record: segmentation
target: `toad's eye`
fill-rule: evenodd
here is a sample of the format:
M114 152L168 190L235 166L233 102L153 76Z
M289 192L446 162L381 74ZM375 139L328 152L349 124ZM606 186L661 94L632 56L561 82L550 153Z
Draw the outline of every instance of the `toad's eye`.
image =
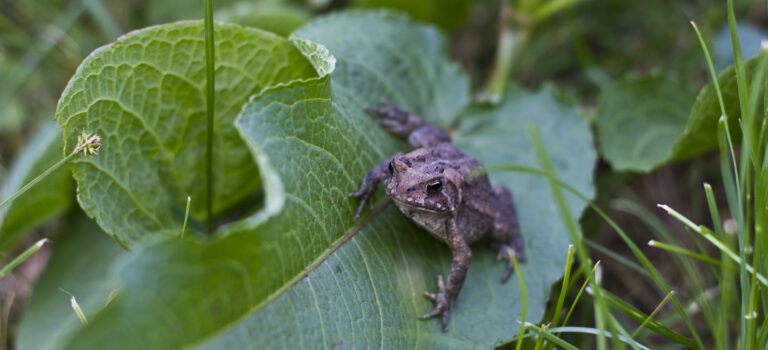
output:
M394 172L393 162L389 162L388 167L389 175L392 176Z
M438 192L442 188L442 184L441 180L436 180L428 184L427 185L427 191L429 194L433 194Z

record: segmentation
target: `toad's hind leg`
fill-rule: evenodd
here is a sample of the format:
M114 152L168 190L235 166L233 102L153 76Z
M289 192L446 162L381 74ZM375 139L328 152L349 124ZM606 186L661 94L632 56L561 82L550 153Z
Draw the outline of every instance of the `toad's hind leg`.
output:
M451 138L449 133L439 127L424 120L419 116L413 113L403 109L386 99L382 99L384 106L380 107L366 107L365 111L371 114L379 117L378 123L386 128L391 133L397 136L407 139L409 143L414 149L437 146L438 144L450 142Z
M508 266L502 279L503 283L509 279L514 271L514 267L509 260L509 254L513 253L518 261L524 262L526 258L522 236L520 232L515 205L511 193L504 186L499 186L494 189L494 194L497 201L497 206L498 210L494 216L494 222L492 231L495 245L499 250L496 260L503 260L508 262Z

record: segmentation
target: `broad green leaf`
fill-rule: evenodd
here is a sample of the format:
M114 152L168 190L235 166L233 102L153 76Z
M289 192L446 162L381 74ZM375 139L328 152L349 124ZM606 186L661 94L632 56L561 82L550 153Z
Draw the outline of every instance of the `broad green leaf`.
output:
M517 332L521 298L514 283L500 284L504 265L495 261L495 254L481 243L474 247L475 254L466 284L453 313L449 331L443 334L437 321L419 321L415 317L432 307L420 294L435 287L435 274L448 272L451 257L448 248L417 227L381 196L360 223L351 220L357 202L347 196L370 167L397 151L407 150L403 142L393 139L362 109L383 96L445 124L454 121L468 99L467 79L442 56L443 39L433 30L398 16L376 12L351 12L318 19L294 35L326 46L337 59L332 75L271 87L253 99L238 117L237 126L259 166L266 192L265 210L243 222L219 240L204 242L171 240L136 251L119 272L122 288L117 298L90 321L89 325L60 347L81 349L102 348L106 343L113 349L202 347L215 349L417 347L463 348L491 346ZM573 109L558 105L547 92L533 96L517 90L499 109L474 111L460 118L457 138L460 145L486 162L536 164L525 135L527 122L540 123L562 178L588 194L595 157L589 130ZM565 230L549 197L546 180L507 174L498 176L516 195L530 261L523 267L530 296L529 321L537 321L542 315L550 284L561 275L567 243ZM498 130L509 130L509 135L495 134L499 144L488 149L483 137ZM494 150L510 151L519 147L522 156L501 157ZM576 214L584 204L571 203ZM323 62L321 51L312 62ZM304 41L305 54L312 47ZM524 113L514 113L518 105Z
M633 81L625 81L617 83L603 90L598 109L598 128L602 153L612 164L615 169L622 170L648 171L670 161L687 159L717 148L717 125L722 114L714 85L710 83L701 89L694 100L684 85L670 82L660 78L649 77ZM732 135L737 142L740 138L739 126L737 122L740 117L735 71L732 66L723 71L718 78ZM766 55L759 55L746 62L747 74L756 72L758 63ZM691 104L690 111L684 114L683 109L688 109Z
M548 88L532 93L512 85L500 105L495 107L475 106L467 110L463 115L462 121L454 137L454 143L487 166L510 164L539 168L539 160L534 152L528 129L532 123L537 126L545 142L545 147L556 168L558 179L567 183L588 197L593 197L593 172L597 156L593 146L594 142L588 125L576 108L559 100L556 92ZM534 252L528 255L541 255L542 259L557 267L555 279L560 279L565 261L568 243L566 228L559 218L555 204L551 200L547 179L528 174L492 173L491 178L494 182L506 185L515 197L523 231L530 232L536 239L529 244L539 245L534 249L541 249L541 253ZM587 205L574 196L567 196L571 215L578 218Z
M307 10L295 5L276 2L240 2L231 6L215 12L216 20L235 23L244 26L262 29L268 31L285 36L289 34L309 21L309 14Z
M710 83L701 89L691 109L689 118L686 127L674 145L673 159L684 159L718 148L717 133L717 125L722 113L720 109L716 92L714 85ZM738 140L740 134L737 121L740 117L740 112L736 82L735 68L731 66L720 73L718 80L722 93L729 124L733 136ZM766 57L764 53L745 62L748 77L757 70L758 62Z
M68 169L62 167L44 180L19 197L7 207L0 210L0 251L4 251L26 232L38 225L60 214L72 205L74 192L70 175ZM44 124L26 146L15 162L0 192L0 202L14 193L62 158L61 152L62 144L61 132L57 124L53 121Z
M359 90L347 91L354 94L360 106L378 103L381 96L389 99L443 126L452 125L463 107L469 103L469 81L455 64L449 61L444 54L444 43L438 31L426 26L409 26L401 27L390 25L370 26L360 20L361 16L374 18L379 22L393 21L404 22L402 16L387 12L368 12L359 10L340 15L331 15L312 22L296 33L298 37L323 44L342 63L336 68L344 74L338 79L346 79L343 86L348 89L352 87ZM364 14L358 17L355 13ZM380 93L386 91L386 96Z
M673 151L673 145L686 125L690 108L695 98L695 91L680 83L659 75L651 75L646 77L619 80L605 86L601 91L597 108L597 126L601 152L615 170L648 171L669 159Z
M78 158L72 162L81 206L110 234L130 245L144 239L154 239L170 232L177 233L182 223L187 195L192 197L192 220L202 221L206 198L203 185L205 174L205 97L203 27L200 22L180 22L136 31L92 53L81 65L61 97L56 117L63 128L67 149L71 151L80 132L98 133L102 138L101 152L96 156ZM316 75L311 65L288 41L273 34L229 24L218 24L216 31L216 89L214 159L214 211L220 213L245 200L253 200L259 185L257 170L247 149L237 134L232 122L249 96L270 85Z
M44 272L36 284L29 304L24 313L17 335L17 349L50 349L62 346L73 333L82 327L70 303L70 294L74 296L88 318L96 314L108 302L110 295L118 286L114 273L121 257L125 256L127 252L100 230L96 224L81 214L70 227L66 227L62 235L51 242L53 253Z

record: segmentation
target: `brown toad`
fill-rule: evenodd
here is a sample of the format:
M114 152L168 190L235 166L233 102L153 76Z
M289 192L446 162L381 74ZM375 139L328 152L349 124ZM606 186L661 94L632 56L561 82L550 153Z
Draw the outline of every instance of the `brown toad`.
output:
M437 279L438 293L425 292L424 295L435 303L435 307L420 318L427 319L441 315L443 331L447 328L451 308L463 285L472 254L469 244L477 241L489 233L499 251L497 259L509 260L509 254L513 252L520 261L525 261L522 237L519 232L515 208L510 192L503 186L492 188L487 175L468 176L471 171L481 167L478 161L464 154L451 144L451 137L446 131L387 101L382 108L366 108L366 112L379 117L379 123L394 135L406 138L414 150L406 154L398 153L377 165L365 175L358 190L349 195L359 198L360 202L355 215L356 220L372 196L379 182L384 180L387 194L404 214L438 238L449 245L453 256L450 273L446 284L440 274ZM514 271L510 263L501 281L506 282Z

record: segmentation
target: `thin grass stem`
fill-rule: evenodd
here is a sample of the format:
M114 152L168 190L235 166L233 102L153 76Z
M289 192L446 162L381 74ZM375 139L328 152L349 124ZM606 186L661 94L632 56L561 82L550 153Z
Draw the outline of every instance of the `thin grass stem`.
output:
M183 240L187 227L190 210L191 204L191 197L187 196L186 206L184 219L182 228L181 237Z
M73 151L68 155L60 160L56 163L44 171L39 175L32 180L0 203L0 209L1 209L9 205L20 196L27 192L31 188L46 178L52 173L54 172L71 160L75 156L77 155L78 151Z
M559 324L560 316L567 292L570 281L570 275L572 267L575 247L572 244L568 246L564 275L559 294L554 311L552 316L551 327L557 327ZM549 342L544 349L551 350L554 344ZM537 347L539 343L537 340Z
M19 255L1 269L0 270L0 278L4 277L10 272L27 260L33 255L39 251L42 247L49 240L45 239L41 239L34 244Z
M689 219L670 207L666 205L659 204L658 206L669 213L673 217L695 232L699 233L703 237L728 256L732 260L736 263L741 265L751 274L756 274L756 279L765 286L768 287L768 279L761 274L757 273L751 265L744 263L740 256L734 252L722 242L714 236L713 232L704 226L694 224Z
M518 284L520 290L522 306L521 307L521 322L526 322L527 314L527 308L528 304L526 286L522 272L519 267L519 264L514 252L510 252L509 255L510 261L512 262L515 272L515 274ZM518 338L516 345L516 350L521 350L523 341L523 336L525 332L525 327L521 325Z
M213 231L213 212L214 190L213 185L214 181L213 176L213 154L215 97L215 56L214 33L213 10L213 0L204 0L205 13L204 17L205 43L206 48L205 52L206 74L206 118L207 122L206 137L206 192L207 196L206 201L206 212L207 230L210 235Z
M674 295L674 290L668 293L657 306L636 329L630 337L634 339L639 333L650 321L654 319L655 316L661 309L669 300L672 295Z
M648 241L648 246L666 251L671 253L680 254L694 259L708 264L715 267L721 267L722 265L719 261L703 254L697 253L687 249L677 246L653 240Z

